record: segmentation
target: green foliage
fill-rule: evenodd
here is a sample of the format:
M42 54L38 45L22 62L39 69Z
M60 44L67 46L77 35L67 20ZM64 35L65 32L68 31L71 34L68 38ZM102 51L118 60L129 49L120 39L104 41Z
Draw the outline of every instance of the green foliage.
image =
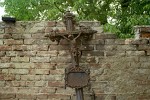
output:
M96 20L101 22L104 26L104 30L109 32L116 33L119 37L124 38L134 37L133 28L133 26L138 25L149 25L150 23L150 0L6 0L2 3L0 3L0 6L5 6L5 12L6 12L8 16L14 16L19 20L60 20L62 17L62 15L68 8L76 14L78 20ZM109 21L110 18L114 20L116 21Z

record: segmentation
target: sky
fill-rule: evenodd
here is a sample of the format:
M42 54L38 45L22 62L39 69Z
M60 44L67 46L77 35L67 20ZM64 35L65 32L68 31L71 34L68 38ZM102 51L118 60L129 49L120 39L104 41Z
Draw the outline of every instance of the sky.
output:
M2 21L2 16L6 13L4 11L4 7L0 7L0 21ZM0 0L0 2L3 1L5 0Z

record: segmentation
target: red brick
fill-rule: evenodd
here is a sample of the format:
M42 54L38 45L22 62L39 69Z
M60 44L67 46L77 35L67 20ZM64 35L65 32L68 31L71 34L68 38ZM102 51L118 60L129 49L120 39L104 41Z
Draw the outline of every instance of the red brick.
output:
M3 34L3 39L8 39L12 38L12 34Z
M46 27L45 29L45 33L49 33L52 32L53 28L52 30L52 27Z
M4 80L10 81L15 80L15 75L4 75L3 78L4 76Z
M64 82L60 81L49 81L48 84L49 87L64 87L65 86Z
M52 27L56 26L57 22L55 21L48 21L46 26L48 27Z
M12 46L4 45L0 45L0 51L7 51L12 50Z

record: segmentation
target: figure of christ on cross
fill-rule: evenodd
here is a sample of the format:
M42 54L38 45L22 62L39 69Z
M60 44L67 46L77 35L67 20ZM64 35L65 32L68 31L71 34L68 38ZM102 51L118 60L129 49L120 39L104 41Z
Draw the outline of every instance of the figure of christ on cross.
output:
M79 67L79 59L81 55L81 52L77 46L77 41L76 40L80 37L81 33L80 31L79 33L75 38L73 34L69 34L68 37L67 37L63 35L61 35L63 38L67 40L70 44L70 50L71 58L72 62L75 67Z

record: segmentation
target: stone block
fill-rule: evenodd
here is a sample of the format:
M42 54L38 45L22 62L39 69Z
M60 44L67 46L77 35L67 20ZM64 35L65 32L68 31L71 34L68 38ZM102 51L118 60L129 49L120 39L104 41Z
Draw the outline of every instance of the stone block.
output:
M14 62L29 62L29 57L11 57L11 61Z

